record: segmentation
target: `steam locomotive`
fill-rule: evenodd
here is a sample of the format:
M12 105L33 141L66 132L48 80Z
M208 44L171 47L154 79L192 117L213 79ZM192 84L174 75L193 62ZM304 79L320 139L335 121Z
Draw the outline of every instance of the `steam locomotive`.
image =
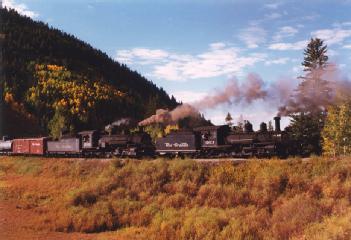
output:
M109 157L113 156L122 157L138 157L162 155L171 157L175 156L206 157L266 157L275 156L284 157L288 154L287 150L289 141L286 133L280 130L280 117L275 117L275 130L271 131L267 131L267 125L262 123L259 131L254 132L251 123L245 122L244 129L232 128L227 125L198 127L191 130L181 130L172 132L166 136L156 140L156 144L153 144L151 137L141 129L137 132L123 132L118 134L104 133L95 130L78 132L77 136L64 137L59 140L52 140L48 137L19 139L15 139L11 140L4 138L0 142L0 153L11 155L30 155L84 157Z
M253 131L252 124L245 121L244 130L236 128L231 128L227 125L217 126L211 126L194 128L192 131L182 131L174 132L156 141L156 151L158 155L175 156L210 157L251 157L255 156L260 157L266 157L275 156L284 157L288 155L288 136L285 131L281 131L280 126L280 117L275 117L275 131L268 131L266 123L262 123L259 131Z

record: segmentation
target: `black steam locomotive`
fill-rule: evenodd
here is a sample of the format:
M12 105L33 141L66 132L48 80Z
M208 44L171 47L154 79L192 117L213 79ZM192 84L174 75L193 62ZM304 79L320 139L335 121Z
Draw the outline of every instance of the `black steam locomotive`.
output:
M231 128L227 125L202 127L195 128L191 131L182 131L174 132L156 141L156 152L160 155L177 156L208 157L250 157L254 156L261 157L266 157L275 156L284 157L288 155L288 137L286 133L280 129L280 117L275 117L275 131L268 131L266 123L262 123L259 131L254 132L251 123L246 122L244 126L244 130L236 128Z
M149 134L141 130L137 132L122 132L118 134L106 133L102 133L96 130L79 132L76 136L64 137L59 140L52 140L46 137L25 139L16 139L10 140L6 139L0 140L0 153L4 154L27 155L62 156L107 157L115 156L120 157L139 157L160 155L173 156L208 157L267 157L274 156L285 157L288 153L287 151L288 137L285 132L280 130L280 117L275 117L275 131L268 131L266 124L262 123L259 131L254 132L252 126L249 122L245 122L244 129L231 128L227 125L198 127L191 130L183 130L172 132L167 136L157 139L154 145Z

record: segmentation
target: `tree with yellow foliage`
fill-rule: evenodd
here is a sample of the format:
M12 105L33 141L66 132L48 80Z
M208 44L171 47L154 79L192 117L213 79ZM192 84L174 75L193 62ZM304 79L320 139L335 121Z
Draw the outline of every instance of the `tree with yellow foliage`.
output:
M49 130L54 137L59 137L59 132L65 127L70 130L74 129L77 125L88 121L91 114L98 104L105 103L107 104L122 98L124 94L112 86L102 82L93 82L80 75L72 73L64 67L55 65L41 65L37 64L35 67L35 77L38 83L30 88L27 93L27 102L35 109L38 116L42 121L42 125L48 126ZM63 125L68 124L68 126Z
M325 155L332 156L343 155L347 155L351 153L351 99L347 99L337 105L328 108L328 113L322 133L323 143L323 151Z

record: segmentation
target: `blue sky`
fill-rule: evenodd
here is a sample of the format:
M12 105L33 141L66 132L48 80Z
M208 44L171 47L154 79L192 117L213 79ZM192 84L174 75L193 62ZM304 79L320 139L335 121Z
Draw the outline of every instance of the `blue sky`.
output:
M35 19L43 21L54 27L70 33L100 49L116 60L126 64L132 69L137 71L180 100L190 102L200 99L222 88L231 79L235 78L245 82L245 76L250 73L257 73L267 85L283 80L293 86L299 83L296 77L301 74L301 63L303 59L303 50L311 37L318 37L324 40L328 45L330 61L337 64L342 72L350 78L351 50L351 0L329 1L316 0L302 1L208 0L149 1L103 0L88 1L78 0L3 0L3 4ZM259 122L269 120L276 114L279 103L256 102L250 105L223 105L205 112L205 116L219 124L224 122L225 115L229 111L236 120L241 114L258 126Z

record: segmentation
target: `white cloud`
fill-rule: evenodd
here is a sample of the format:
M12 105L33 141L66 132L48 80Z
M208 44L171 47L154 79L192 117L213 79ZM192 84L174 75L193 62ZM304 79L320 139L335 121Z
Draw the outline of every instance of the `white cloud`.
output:
M9 9L13 9L17 11L19 14L27 16L31 18L35 18L39 16L40 15L36 12L32 11L28 9L27 5L26 5L22 3L18 3L14 0L2 0L2 4L4 8L5 7Z
M252 26L242 31L241 32L239 38L243 41L244 41L248 48L257 48L259 44L265 42L266 36L266 32L263 28L256 26Z
M345 22L336 22L332 25L337 28L343 27L346 27L351 26L351 21L347 21Z
M312 36L315 37L319 38L323 40L329 45L342 43L345 39L351 37L351 30L347 29L335 28L333 29L322 29L312 32Z
M350 49L351 49L351 44L347 44L349 45L344 45L343 48Z
M300 41L293 43L278 43L270 44L268 48L272 50L282 50L280 51L287 50L300 50L304 49L307 45L308 41L302 40L304 41Z
M278 13L273 13L269 14L266 14L265 16L265 20L272 20L277 19L281 17L282 17L282 15Z
M210 48L213 49L218 49L222 48L226 46L226 44L222 42L218 42L210 44Z
M156 50L151 49L141 48L135 48L131 50L121 50L117 51L115 59L118 61L126 63L132 63L133 59L138 58L141 60L147 61L147 62L151 61L160 60L165 58L169 55L167 51L162 50L154 49Z
M320 15L315 13L311 13L313 14L307 15L301 18L301 20L313 21L314 20L320 17Z
M177 92L173 92L172 94L178 101L182 101L184 103L189 103L201 100L209 94L207 92L203 92L187 91L175 91Z
M269 60L265 61L265 65L280 64L286 64L290 59L291 58L283 57L285 58L280 58L272 60Z
M264 4L264 7L270 9L276 9L283 3L278 2L276 3L272 3Z
M223 43L212 43L208 50L200 54L195 55L171 53L163 50L139 48L137 49L142 49L142 51L134 49L130 50L121 50L117 51L116 60L130 64L149 64L153 68L151 72L150 76L160 79L179 81L185 81L193 79L216 77L225 75L230 76L240 73L245 67L250 66L265 59L265 54L253 54L246 56L239 56L240 50L236 48L228 46Z
M298 32L298 29L295 28L290 26L283 26L285 27L281 27L277 33L273 36L273 40L276 41L280 41L284 38L295 36Z

